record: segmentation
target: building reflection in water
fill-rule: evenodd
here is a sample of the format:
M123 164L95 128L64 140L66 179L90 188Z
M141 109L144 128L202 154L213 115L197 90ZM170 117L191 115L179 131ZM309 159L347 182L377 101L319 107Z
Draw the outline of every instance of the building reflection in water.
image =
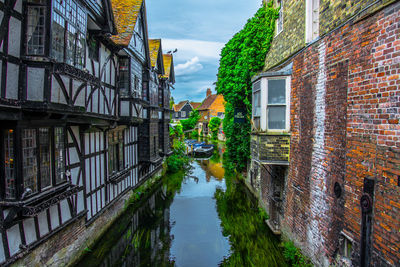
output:
M169 261L169 249L171 241L169 220L170 216L169 205L172 203L167 199L166 192L166 187L159 187L139 208L128 210L111 228L109 232L104 235L92 251L89 252L76 266L100 266L104 267L115 266L173 266L173 262Z

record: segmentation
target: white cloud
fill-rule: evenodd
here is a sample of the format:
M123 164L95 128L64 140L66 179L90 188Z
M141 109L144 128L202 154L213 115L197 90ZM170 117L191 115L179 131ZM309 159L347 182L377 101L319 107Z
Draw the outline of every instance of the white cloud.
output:
M209 60L215 60L220 58L220 53L223 47L224 47L224 43L218 42L204 41L188 39L162 39L162 45L165 54L168 51L173 50L177 48L178 52L174 54L174 58L176 58L181 61L186 61L190 60L194 57L198 57L200 61Z
M176 77L177 76L181 76L195 73L203 69L203 65L200 62L199 58L196 56L182 64L178 64L175 68Z

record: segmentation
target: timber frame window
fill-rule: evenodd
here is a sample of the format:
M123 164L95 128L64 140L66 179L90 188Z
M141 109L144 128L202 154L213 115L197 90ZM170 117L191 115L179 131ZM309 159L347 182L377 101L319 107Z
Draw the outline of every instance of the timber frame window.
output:
M319 34L319 1L321 0L306 0L306 27L305 32L306 34L305 39L306 43L308 43L318 38Z
M128 96L130 92L130 60L128 57L124 57L119 59L119 87L120 95L123 96Z
M27 3L26 41L26 55L37 56L44 56L45 52L45 42L46 38L45 34L46 28L46 11L47 7L46 4L46 0L28 0Z
M74 0L53 0L52 25L52 41L51 56L55 61L67 63L81 69L85 67L85 55L86 45L85 41L86 37L86 32L87 14L84 8L79 3Z
M276 20L276 32L275 36L276 36L283 31L283 0L277 0L277 5L279 6L279 10L278 17Z
M124 163L124 131L123 129L121 130L113 130L108 133L108 173L110 176L118 172L123 170L125 168Z
M15 129L2 129L0 135L2 143L1 170L3 178L2 183L4 189L1 193L1 198L12 200L22 197L24 191L29 195L43 192L66 181L65 130L63 127L29 127L18 130L19 134L17 135ZM17 184L17 168L21 169L19 182ZM17 188L20 188L20 196L17 193ZM19 147L15 146L18 141ZM19 158L22 161L18 162Z
M24 191L31 190L32 193L36 193L44 191L52 186L55 186L66 181L65 168L65 150L64 146L65 140L65 129L62 127L41 127L37 128L26 128L21 130L22 144L22 161L23 181Z

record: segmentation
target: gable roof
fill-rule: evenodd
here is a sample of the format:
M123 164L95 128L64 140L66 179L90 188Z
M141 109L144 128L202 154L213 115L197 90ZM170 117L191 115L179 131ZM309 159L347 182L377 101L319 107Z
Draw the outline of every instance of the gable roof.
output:
M168 78L171 83L175 83L175 79L173 62L173 58L172 54L163 54L164 72L164 77Z
M161 39L150 39L149 42L149 49L151 64L152 67L154 67L156 66L159 53L161 46Z
M217 98L218 96L217 94L213 94L207 97L206 98L202 103L200 107L199 106L198 110L206 110L210 108L210 107Z
M133 35L137 19L140 13L141 8L144 0L111 0L112 8L115 22L118 33L117 35L112 35L111 39L115 44L119 45L128 46Z
M190 102L191 106L192 104L193 109L197 109L201 104L201 102Z
M179 102L180 103L174 105L173 108L174 106L174 111L180 111L185 105L186 104L190 101L187 100L186 100Z

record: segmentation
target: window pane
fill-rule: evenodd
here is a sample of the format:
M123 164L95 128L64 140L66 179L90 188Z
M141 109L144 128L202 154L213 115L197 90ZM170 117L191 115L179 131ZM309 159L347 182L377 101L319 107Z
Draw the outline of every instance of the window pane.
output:
M261 114L261 106L260 91L259 91L253 94L253 116L260 116Z
M45 7L33 6L28 6L27 31L27 55L44 55L45 20Z
M4 196L8 199L12 199L16 197L15 181L14 160L14 154L13 147L14 143L13 136L13 129L9 129L4 131L4 148L5 170L5 179L6 185L5 192L6 196Z
M268 109L268 128L271 129L285 129L286 123L286 107L284 106L269 106Z
M67 39L66 58L66 63L73 65L74 63L75 47L76 33L76 29L70 24L68 24Z
M29 187L33 193L38 191L37 184L37 168L36 145L36 129L24 129L22 135L22 141L23 163L23 174L24 186L25 190Z
M268 104L285 104L286 102L285 80L268 80Z
M64 58L64 34L65 20L60 15L55 12L54 13L54 18L52 28L52 49L51 53L53 58L59 62L63 62Z
M129 93L129 59L127 58L121 58L119 64L120 64L119 69L119 76L120 74L119 80L119 84L120 94L124 96L128 95Z
M85 50L86 46L85 39L85 35L79 32L78 32L77 36L76 45L75 64L75 66L81 69L83 69L85 64Z
M57 184L66 180L65 173L65 167L64 146L64 128L59 127L54 129L54 133L55 153L55 164L56 184Z
M48 128L39 128L39 142L40 164L41 185L41 189L45 188L51 185L51 170L50 143L50 133Z

